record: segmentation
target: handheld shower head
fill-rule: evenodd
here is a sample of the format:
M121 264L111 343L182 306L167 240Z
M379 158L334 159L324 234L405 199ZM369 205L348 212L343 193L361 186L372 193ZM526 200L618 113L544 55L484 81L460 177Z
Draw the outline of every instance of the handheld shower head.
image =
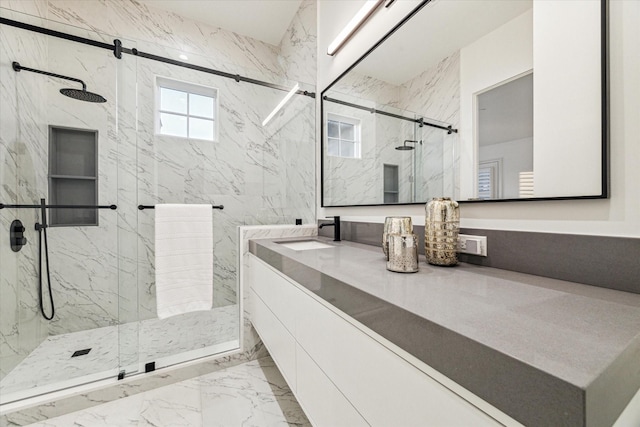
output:
M397 150L405 151L414 150L415 148L415 146L407 146L407 142L414 144L418 144L422 145L422 140L417 141L415 140L404 140L404 142L402 146L398 146L394 148Z

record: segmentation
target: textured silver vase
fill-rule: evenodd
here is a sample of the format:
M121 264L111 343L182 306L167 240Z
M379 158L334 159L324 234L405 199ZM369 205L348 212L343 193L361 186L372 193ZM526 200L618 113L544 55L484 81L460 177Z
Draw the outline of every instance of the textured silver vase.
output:
M406 273L418 272L418 253L417 249L418 243L416 234L389 234L387 239L388 245L388 251L386 268L391 271Z
M427 203L426 207L425 230L425 254L428 263L436 265L447 266L455 265L458 263L457 254L459 227L459 210L458 203L448 198L435 198Z
M388 249L387 236L391 234L399 235L404 234L412 234L413 232L412 221L411 217L401 216L403 217L396 216L392 217L386 217L385 220L382 238L382 246L385 256L388 256Z

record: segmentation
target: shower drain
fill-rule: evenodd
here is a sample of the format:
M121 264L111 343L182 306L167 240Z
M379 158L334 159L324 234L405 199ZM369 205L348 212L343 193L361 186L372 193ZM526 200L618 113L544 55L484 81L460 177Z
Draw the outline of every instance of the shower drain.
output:
M91 350L91 348L87 348L89 349L84 349L75 351L72 355L71 357L75 357L84 355L88 354Z

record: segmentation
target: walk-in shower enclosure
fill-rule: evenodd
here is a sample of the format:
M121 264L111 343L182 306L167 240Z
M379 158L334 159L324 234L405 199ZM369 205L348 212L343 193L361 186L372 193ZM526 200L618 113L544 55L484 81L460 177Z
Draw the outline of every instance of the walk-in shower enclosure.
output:
M108 4L95 2L98 10L77 12L98 27L112 30L112 35L44 19L64 13L60 10L18 12L0 8L0 17L113 45L117 39L127 51L117 58L113 51L8 25L0 25L0 201L4 205L37 205L44 197L48 204L117 205L117 209L49 210L48 244L51 282L56 315L48 322L38 308L38 235L33 226L42 219L39 208L0 208L0 404L94 381L133 375L198 358L241 349L240 299L237 278L237 225L312 222L315 215L314 175L315 99L299 93L264 127L261 123L288 92L130 54L133 49L182 62L176 34L152 42L159 27L167 34L180 26L190 39L193 25L168 14L129 15ZM156 313L154 266L154 209L139 210L137 206L175 203L224 205L224 210L213 209L214 308L158 320ZM230 33L190 40L187 63L244 76L289 88L299 82L301 91L314 89L306 82L288 80L287 62L294 51L286 40L278 48ZM105 103L87 103L61 95L60 90L74 85L56 77L11 69L14 60L25 66L83 80L89 90L107 99ZM10 246L10 224L18 218L25 226L26 245L16 253Z

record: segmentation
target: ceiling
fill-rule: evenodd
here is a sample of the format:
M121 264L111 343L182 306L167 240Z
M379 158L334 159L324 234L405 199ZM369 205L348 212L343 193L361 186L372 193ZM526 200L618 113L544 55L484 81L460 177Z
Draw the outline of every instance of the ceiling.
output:
M274 45L278 45L300 5L302 0L138 0L149 7L166 10L196 21L218 27Z
M532 7L532 0L434 0L428 4L416 15L357 66L356 71L395 85L400 85L412 79L450 55L523 13Z

